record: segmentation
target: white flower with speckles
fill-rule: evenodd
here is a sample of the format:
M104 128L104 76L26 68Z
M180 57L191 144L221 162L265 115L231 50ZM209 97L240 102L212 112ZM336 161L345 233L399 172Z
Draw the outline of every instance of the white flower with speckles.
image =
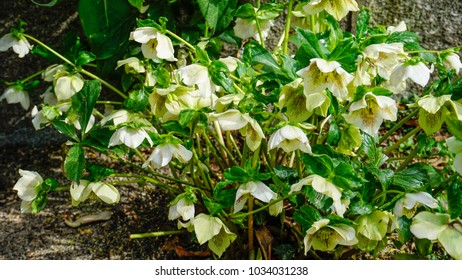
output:
M304 240L305 250L305 255L312 248L315 250L326 251L330 251L334 250L337 245L351 246L356 244L358 242L354 228L345 224L330 224L330 219L320 219L322 220L315 221L312 225L306 232Z
M394 215L398 217L405 216L410 219L415 214L417 207L421 205L425 205L431 208L437 208L438 204L437 200L432 197L429 193L425 192L419 192L415 193L408 193L406 194L396 202L394 209Z
M359 11L358 3L354 0L312 0L302 8L304 12L310 15L314 15L324 11L331 15L338 21L339 21L347 15L349 11Z

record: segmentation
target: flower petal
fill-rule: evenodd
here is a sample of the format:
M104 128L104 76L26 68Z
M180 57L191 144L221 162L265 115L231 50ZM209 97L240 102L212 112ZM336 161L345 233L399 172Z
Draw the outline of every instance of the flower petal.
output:
M439 234L447 228L451 217L447 214L443 214L437 213L436 214L424 211L417 214L414 218L410 227L410 230L416 237L421 239L424 238L431 240L436 240Z

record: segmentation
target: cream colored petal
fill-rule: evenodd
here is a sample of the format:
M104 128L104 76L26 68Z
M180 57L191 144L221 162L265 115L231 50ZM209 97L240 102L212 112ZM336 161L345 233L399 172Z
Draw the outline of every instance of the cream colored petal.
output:
M198 241L201 245L208 241L216 235L219 234L224 224L218 218L214 217L201 213L195 217L193 221L194 229Z
M177 61L177 60L174 56L174 50L173 45L170 39L170 38L165 35L159 33L158 35L157 33L157 38L158 44L156 48L157 54L158 57L169 61Z
M108 183L98 182L94 183L90 183L88 187L92 189L92 190L96 195L96 196L104 202L108 204L113 204L118 203L120 199L120 195L117 189L112 185Z
M422 239L425 238L431 240L436 240L441 232L447 229L450 219L449 214L442 214L436 213L436 214L424 211L417 214L414 218L410 227L410 231L418 238Z

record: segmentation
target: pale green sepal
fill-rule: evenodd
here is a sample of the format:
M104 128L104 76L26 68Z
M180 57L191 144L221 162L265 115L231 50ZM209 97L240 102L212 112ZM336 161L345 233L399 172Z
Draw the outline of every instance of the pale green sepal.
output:
M451 217L447 214L440 214L438 213L434 214L427 211L423 211L415 216L411 225L410 230L416 237L421 239L425 238L430 240L434 240L438 239L438 235L447 228Z
M462 260L462 225L459 223L455 223L450 225L443 231L439 234L438 239L441 244L450 256L451 255L454 259Z
M201 245L213 238L215 235L219 234L221 229L223 225L219 218L214 217L204 214L200 214L195 217L193 222L194 228L196 235L198 241Z
M213 252L220 257L221 257L224 252L236 238L236 234L232 233L229 229L224 226L223 227L219 233L219 234L214 236L213 238L209 240L208 245L209 249Z
M390 218L387 214L378 210L374 210L371 214L362 216L357 220L358 226L358 233L370 240L380 241L386 235Z
M419 116L418 120L419 124L428 136L440 130L442 125L444 121L442 114L442 111L439 111L434 114L428 112L424 109L422 107L419 111Z

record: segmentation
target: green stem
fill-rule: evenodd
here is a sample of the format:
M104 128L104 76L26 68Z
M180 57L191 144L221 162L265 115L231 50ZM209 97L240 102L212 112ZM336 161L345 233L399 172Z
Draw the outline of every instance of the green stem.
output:
M253 214L250 214L248 217L248 240L249 254L249 258L250 260L254 260L255 258L254 243L254 239L253 224L254 223ZM248 200L248 209L250 213L253 209L253 197L251 196Z
M198 170L203 182L207 189L212 190L213 190L211 183L210 181L209 183L209 177L207 177L203 169L202 168L201 162L198 156L195 148L193 146L192 150L194 159L196 161Z
M407 134L397 141L394 145L384 152L385 155L388 155L393 151L400 146L400 144L404 142L409 138L412 136L413 136L421 130L423 129L419 126L418 126Z
M125 99L127 99L127 95L126 95L121 91L115 87L104 80L100 78L92 73L84 69L80 69L79 72L89 77L99 81L108 88L115 92L116 93L120 96Z
M40 70L42 71L39 71L25 78L20 81L21 83L25 83L27 81L36 77L40 75L44 72L46 71L44 70Z
M417 154L419 149L418 150L416 146L411 153L409 155L401 164L397 169L397 171L403 170L414 158Z
M217 153L217 149L216 148L211 142L208 136L208 134L207 136L204 130L203 134L204 134L203 136L206 142L206 145L209 146L212 153L217 163L220 167L223 172L226 169L224 165L225 162L226 164L226 161L222 154L221 153Z
M96 104L112 105L123 105L123 102L115 101L97 101Z
M247 217L247 216L255 214L259 212L263 211L269 207L281 201L289 198L292 196L296 195L298 193L293 193L278 199L270 201L269 203L261 207L251 211L249 211L245 213L233 214L229 215L229 218L232 219L238 219Z
M130 235L130 239L134 239L152 237L156 237L172 235L178 235L188 233L187 231L183 230L176 230L172 231L163 231L146 233L132 234Z
M256 21L256 25L260 40L260 43L263 48L265 48L265 38L264 40L263 36L259 20L257 17L255 20Z
M286 55L288 54L288 48L289 36L291 20L291 16L293 8L293 4L294 0L290 0L288 5L288 9L285 27L284 33L284 37L282 53Z
M378 144L380 144L382 143L398 129L403 125L409 120L413 117L418 114L419 110L418 108L417 108L404 118L401 120L396 124L389 130L388 129L387 133L382 136L379 140Z

